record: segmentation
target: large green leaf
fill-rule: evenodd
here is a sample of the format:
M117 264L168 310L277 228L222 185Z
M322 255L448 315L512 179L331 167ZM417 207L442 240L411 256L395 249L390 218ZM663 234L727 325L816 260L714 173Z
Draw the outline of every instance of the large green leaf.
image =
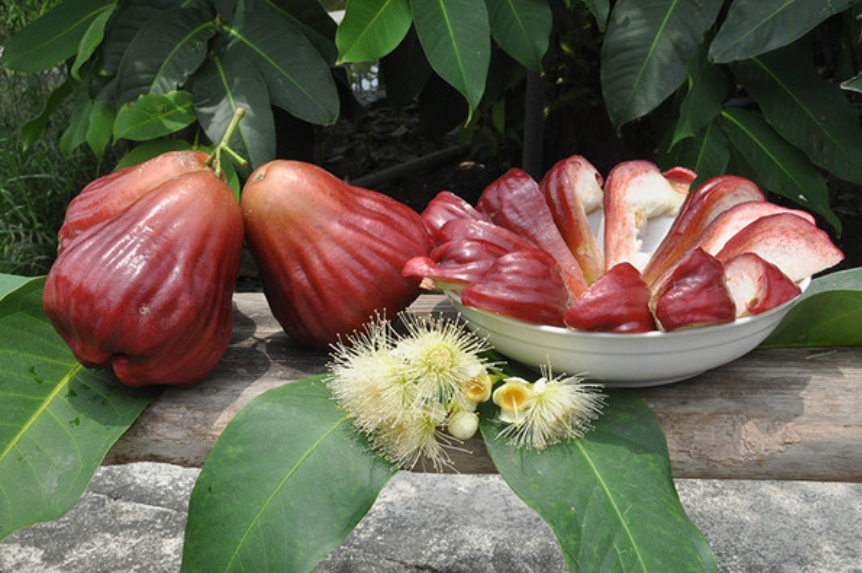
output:
M370 508L380 491L394 473L390 465L372 453L344 413L335 406L322 378L318 376L291 383L262 394L242 409L228 425L214 447L202 470L191 496L181 571L211 573L249 571L307 572L338 546Z
M664 433L649 407L631 392L609 392L609 400L594 429L578 440L552 446L540 452L511 447L496 437L501 428L487 416L483 416L481 431L492 459L500 475L520 498L540 515L555 533L571 572L656 572L716 571L717 567L709 545L700 531L688 518L675 490Z
M209 40L215 33L215 19L206 11L193 8L175 8L160 13L141 28L129 45L120 63L118 73L118 104L126 103L146 94L165 94L183 87L189 77L202 63L207 53Z
M76 361L68 347L55 331L42 310L41 299L44 277L29 281L0 299L0 539L23 527L60 517L75 505L110 447L138 416L154 394L124 388L109 371L86 370Z
M721 112L724 128L733 146L737 150L738 154L753 171L752 175L764 189L775 192L823 216L836 230L840 230L841 223L829 206L829 194L824 179L799 149L789 144L774 131L758 113L729 106Z
M115 2L111 0L66 0L33 22L6 42L0 57L0 64L10 69L23 72L35 72L49 69L77 53L80 42L94 20L104 12L113 10Z
M668 153L661 156L660 161L663 168L669 168L675 166L683 166L692 169L698 175L692 184L692 188L696 188L704 181L712 177L727 173L731 155L730 144L718 121L713 121L708 124L698 133L681 141Z
M138 100L124 106L118 113L114 122L114 137L139 141L156 138L173 133L193 123L196 119L192 95L188 92L182 91L177 91L166 94L141 96Z
M862 320L862 268L855 268L832 273L814 279L800 300L790 311L775 330L760 346L764 347L833 346L862 345L862 329L859 325Z
M106 24L113 14L115 10L115 6L111 6L110 9L102 11L92 21L85 32L80 41L76 56L70 71L70 75L77 80L81 80L79 72L82 65L92 56L103 40Z
M405 37L412 24L412 17L409 0L370 0L365 2L352 2L348 4L342 22L338 28L335 39L339 54L339 63L351 62L375 61L382 58L394 50Z
M549 3L532 0L486 0L492 36L502 49L525 67L538 72L542 71L542 59L548 48L553 22L552 11Z
M100 63L105 72L112 75L117 73L121 61L129 46L142 27L165 11L178 8L176 0L148 0L144 2L122 2L117 8L105 32L105 36L100 49Z
M238 53L227 52L222 55L214 55L198 73L193 88L194 103L197 117L210 140L217 143L226 132L236 109L242 107L246 112L229 145L236 152L250 162L252 167L257 167L275 158L275 127L265 82L255 67Z
M850 7L856 0L831 0L826 2L813 0L734 0L730 5L727 15L710 48L709 56L714 62L724 63L749 58L787 45L798 39L828 17Z
M490 62L490 28L487 9L483 0L415 0L411 2L415 28L429 63L436 73L463 95L472 111L476 109L482 97Z
M681 85L686 78L688 62L707 30L712 26L723 3L721 0L619 0L612 9L601 53L601 79L603 96L613 124L618 126L652 111Z
M731 69L746 91L758 102L765 118L780 135L802 150L813 163L846 180L862 183L862 133L857 114L839 87L834 84L823 81L804 52L795 46L733 64Z
M33 279L30 277L1 273L0 274L0 300L8 293L18 288Z
M679 106L679 117L674 129L671 146L688 137L692 137L706 127L718 114L721 106L729 90L728 82L724 75L718 67L710 64L706 59L706 44L700 44L687 66L688 70L686 92Z
M329 124L335 121L339 115L340 102L338 92L328 64L300 30L275 11L267 9L237 12L237 20L223 26L232 39L227 50L235 50L255 65L265 80L271 102L297 117L314 124Z

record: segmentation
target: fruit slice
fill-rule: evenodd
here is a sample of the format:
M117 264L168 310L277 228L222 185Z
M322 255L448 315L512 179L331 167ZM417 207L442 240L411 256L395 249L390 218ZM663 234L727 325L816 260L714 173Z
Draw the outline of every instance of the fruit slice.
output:
M495 244L509 251L538 247L534 243L510 230L490 222L467 219L456 219L448 222L441 227L438 233L438 239L441 244L458 240L469 239L480 240Z
M478 211L468 202L459 196L449 191L442 191L431 200L421 214L428 226L432 236L436 238L439 231L446 223L454 219L465 219L491 221L486 215Z
M603 206L603 178L593 165L581 156L575 155L558 162L546 173L539 185L551 210L556 225L561 235L580 266L587 284L593 284L604 271L603 255L591 230L587 215Z
M525 249L506 254L499 258L485 277L465 288L461 293L461 301L464 305L477 308L518 319L529 323L564 326L563 317L568 307L568 293L556 261L545 251L538 249Z
M588 331L628 333L648 332L656 328L650 308L651 291L643 280L639 271L631 263L623 262L611 268L574 301L563 318L566 325L577 330Z
M737 318L764 312L787 302L801 294L801 288L791 280L776 266L766 261L755 253L745 252L731 258L723 264L727 286L735 304Z
M648 219L664 215L673 216L677 214L686 197L688 188L675 179L673 184L665 177L655 164L640 160L622 162L614 167L609 175L605 186L604 203L605 222L604 231L604 245L605 269L609 269L622 262L629 262L641 270L646 264L648 256L640 252L642 244L641 235L645 232Z
M666 331L730 322L736 319L736 307L726 284L723 267L718 260L698 247L686 256L676 268L664 288L654 298L653 313L660 329Z
M765 196L753 182L745 178L731 175L722 175L708 180L687 195L683 204L666 235L651 257L643 272L644 279L648 284L657 277L692 244L694 243L704 230L716 217L729 208L737 204L754 201L765 201Z
M459 291L469 284L480 279L488 273L496 260L510 251L498 245L478 239L465 238L444 243L432 250L429 256L414 257L407 261L402 272L403 276L410 276L422 279L421 287L430 290L439 289Z
M494 223L526 238L553 257L563 274L565 284L571 298L575 298L586 289L586 281L579 265L563 239L554 222L553 215L536 181L522 170L514 168L484 189L477 204L477 209L489 216Z

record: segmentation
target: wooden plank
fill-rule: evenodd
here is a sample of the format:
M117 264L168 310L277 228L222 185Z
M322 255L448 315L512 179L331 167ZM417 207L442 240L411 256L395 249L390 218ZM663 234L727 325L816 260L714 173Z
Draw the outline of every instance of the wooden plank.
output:
M853 348L758 350L726 366L677 384L635 391L651 406L666 433L674 475L681 478L707 478L862 481L862 349ZM328 353L307 351L295 345L274 320L261 293L238 293L235 297L235 325L233 342L219 365L206 381L187 389L169 389L156 399L107 455L106 464L140 461L156 461L200 467L225 426L242 407L262 392L312 374L325 372ZM474 439L464 445L472 453L456 452L453 456L456 470L462 473L491 473L495 471L480 440ZM454 311L443 296L423 295L410 309L418 314L439 313L454 317Z

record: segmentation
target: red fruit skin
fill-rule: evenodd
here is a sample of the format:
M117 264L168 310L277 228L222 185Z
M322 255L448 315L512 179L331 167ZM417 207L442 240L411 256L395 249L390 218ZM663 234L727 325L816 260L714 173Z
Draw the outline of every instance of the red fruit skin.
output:
M441 242L438 236L439 230L448 222L455 219L464 219L490 222L489 218L475 209L471 204L459 196L449 191L442 191L431 200L421 214L427 225L432 236L437 242Z
M654 314L657 324L661 330L668 331L731 322L736 319L736 307L725 282L724 271L720 261L699 248L691 252L676 268L664 288L654 298Z
M776 307L795 298L801 294L801 288L777 267L753 252L745 252L728 259L723 265L726 280L731 296L735 303L737 318L761 313Z
M510 252L515 250L537 248L533 242L510 230L490 222L467 219L458 219L447 222L440 229L438 235L441 244L461 240L480 240L494 244Z
M402 275L423 278L422 287L428 289L445 289L460 291L467 285L484 277L499 257L509 252L501 246L478 239L465 238L444 243L432 249L429 256L414 257L407 261L402 271Z
M566 286L572 299L576 298L587 286L582 270L557 229L552 213L536 181L522 170L513 168L484 189L477 203L477 209L489 216L494 223L526 238L553 257L562 272Z
M432 243L423 218L409 207L381 193L349 185L323 169L301 161L275 160L254 170L243 190L241 204L249 247L258 266L266 298L274 315L284 330L300 345L323 349L358 330L377 313L392 319L421 293L419 278L402 276L402 269L410 258L429 255Z
M656 327L650 307L651 292L638 270L632 264L624 262L613 267L604 274L573 302L564 317L565 324L571 328L583 331L627 333L640 333L655 330Z
M88 367L111 367L125 385L136 388L152 385L190 385L203 379L219 361L230 341L232 325L232 300L242 248L243 228L239 206L230 188L209 170L181 174L140 195L138 199L86 229L79 227L58 257L47 276L43 297L43 308L60 336L67 342L78 361Z
M525 249L506 254L499 258L485 277L467 286L461 293L461 301L464 305L485 310L534 324L543 324L555 326L564 326L563 318L568 306L568 293L559 268L554 258L541 249Z
M207 170L208 155L199 151L188 150L164 153L142 164L122 168L89 183L70 203L66 212L63 225L58 234L60 252L79 234L131 205L142 195L154 189L163 183L185 173Z

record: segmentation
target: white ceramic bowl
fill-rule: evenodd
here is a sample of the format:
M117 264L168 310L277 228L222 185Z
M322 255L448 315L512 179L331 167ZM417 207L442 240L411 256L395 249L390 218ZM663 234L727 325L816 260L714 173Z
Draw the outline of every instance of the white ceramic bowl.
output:
M458 293L445 292L471 330L488 339L496 350L511 359L537 369L542 365L549 365L555 374L578 375L601 383L608 387L647 387L672 383L693 377L705 371L728 363L750 352L771 333L800 297L760 314L739 319L731 323L687 329L681 331L626 334L583 332L559 327L535 325L494 313L462 305ZM670 221L657 221L650 224L651 235L643 246L651 252L666 231ZM811 283L809 278L799 283L803 291ZM602 221L597 221L593 229L600 229Z

